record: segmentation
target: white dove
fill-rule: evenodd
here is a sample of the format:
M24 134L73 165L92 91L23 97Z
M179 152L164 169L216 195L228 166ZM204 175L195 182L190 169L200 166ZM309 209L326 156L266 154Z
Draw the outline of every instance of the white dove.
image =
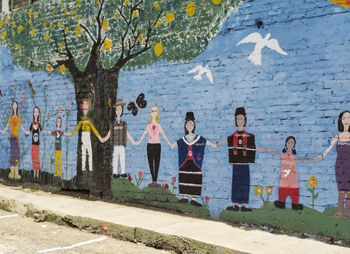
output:
M198 71L198 74L194 76L194 79L197 80L201 80L203 74L207 74L206 75L212 85L213 83L213 77L211 72L208 67L210 66L206 65L204 68L202 65L197 65L197 66L189 71L187 72L190 73L194 73Z
M263 39L260 33L254 32L247 36L239 42L238 41L237 46L243 43L256 43L254 50L249 56L248 59L255 65L260 65L261 67L261 50L266 46L271 49L282 55L287 55L287 53L281 49L277 40L275 39L269 39L272 33L268 33Z

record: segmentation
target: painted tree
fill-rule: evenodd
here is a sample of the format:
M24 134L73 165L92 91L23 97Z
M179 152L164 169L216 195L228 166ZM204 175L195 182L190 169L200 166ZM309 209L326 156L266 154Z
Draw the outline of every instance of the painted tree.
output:
M220 25L227 15L237 9L240 0L205 0L179 1L163 0L159 2L151 0L110 0L64 1L60 2L52 0L40 2L26 8L21 8L10 14L1 14L0 29L1 44L6 46L13 56L15 63L33 71L42 70L52 73L67 73L75 88L77 105L81 105L84 98L89 98L92 107L89 116L102 136L106 135L115 118L111 107L118 96L118 82L119 74L122 69L136 68L154 63L161 60L173 61L188 60L198 55L205 49L209 42L217 32ZM92 135L94 177L88 188L109 193L110 185L112 148L113 144L109 142L102 144ZM81 135L79 133L78 150L77 175L81 178ZM81 119L82 115L81 106L77 107L77 119Z

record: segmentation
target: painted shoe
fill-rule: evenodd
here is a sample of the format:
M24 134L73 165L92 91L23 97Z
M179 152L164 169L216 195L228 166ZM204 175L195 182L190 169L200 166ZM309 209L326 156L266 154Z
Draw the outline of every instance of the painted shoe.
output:
M226 210L233 211L239 211L240 209L238 205L233 205L235 206L230 206L226 208Z
M113 178L120 178L120 174L113 174Z
M285 209L285 202L283 201L276 200L274 203L275 207L281 209Z
M344 218L344 213L338 211L338 212L333 215L332 217L335 218Z
M16 180L20 180L21 178L21 177L18 172L20 170L18 168L14 168L14 179Z
M14 179L14 171L13 173L14 170L12 166L10 169L10 172L8 176L9 179Z
M252 208L249 208L245 206L241 206L240 210L242 211L240 212L251 212L252 210Z
M124 174L119 175L123 178L126 178L127 176L128 175L124 173Z
M296 204L292 203L292 209L295 210L302 210L303 209L303 205L301 204Z
M181 200L180 198L179 203L188 203L188 199L184 198L182 199Z
M202 207L202 204L201 204L194 200L191 200L190 204L198 207Z

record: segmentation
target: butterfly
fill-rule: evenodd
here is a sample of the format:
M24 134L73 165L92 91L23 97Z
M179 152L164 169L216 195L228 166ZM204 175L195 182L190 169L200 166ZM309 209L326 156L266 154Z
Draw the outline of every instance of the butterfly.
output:
M133 117L134 116L136 116L138 112L138 108L145 108L147 106L147 102L148 101L144 100L145 96L142 92L137 98L135 102L130 102L127 107L127 108L130 112L132 110Z

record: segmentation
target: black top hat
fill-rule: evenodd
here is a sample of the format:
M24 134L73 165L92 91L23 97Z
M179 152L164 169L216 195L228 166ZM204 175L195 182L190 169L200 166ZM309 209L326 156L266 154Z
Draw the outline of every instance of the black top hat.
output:
M190 120L194 121L195 120L194 115L194 113L192 112L187 112L186 115L185 121L189 121Z
M243 115L246 116L246 113L244 107L239 107L237 108L236 108L235 112L235 116L239 115Z

